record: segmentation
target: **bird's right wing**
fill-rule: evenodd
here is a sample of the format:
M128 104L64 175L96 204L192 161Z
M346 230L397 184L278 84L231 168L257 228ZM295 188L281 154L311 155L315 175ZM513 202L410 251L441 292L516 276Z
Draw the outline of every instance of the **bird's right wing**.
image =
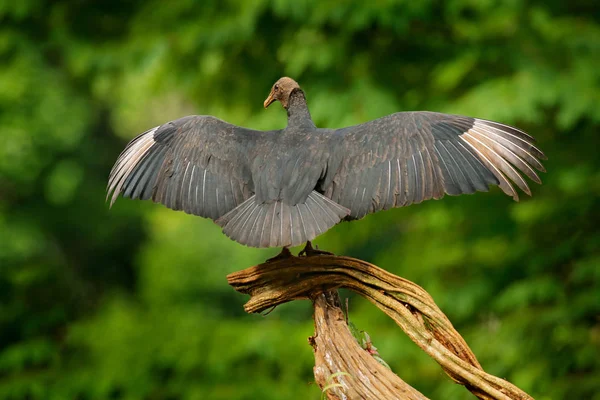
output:
M520 130L500 123L467 117L430 112L400 112L362 124L333 131L331 135L332 151L327 173L322 182L321 191L328 197L351 211L350 218L357 219L379 210L405 206L433 198L438 199L446 193L452 195L488 190L488 185L498 185L507 194L518 200L517 193L510 181L530 195L528 185L517 170L540 184L539 178L533 168L545 171L538 159L544 159L545 155L535 147L533 138Z
M270 132L255 131L230 124L211 116L188 116L167 123L149 130L133 139L121 154L112 169L109 179L107 199L111 196L111 206L119 195L135 199L151 199L175 210L183 210L188 213L210 218L216 220L255 194L249 159L258 141Z

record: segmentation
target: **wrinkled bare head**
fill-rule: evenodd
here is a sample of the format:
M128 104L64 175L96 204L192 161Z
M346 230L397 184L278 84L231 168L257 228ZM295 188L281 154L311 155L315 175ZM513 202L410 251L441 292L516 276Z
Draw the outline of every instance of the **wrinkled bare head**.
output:
M288 77L282 77L274 84L268 97L264 102L264 107L266 108L272 103L277 100L281 102L282 106L286 109L288 108L290 95L294 89L299 89L298 83L292 79Z

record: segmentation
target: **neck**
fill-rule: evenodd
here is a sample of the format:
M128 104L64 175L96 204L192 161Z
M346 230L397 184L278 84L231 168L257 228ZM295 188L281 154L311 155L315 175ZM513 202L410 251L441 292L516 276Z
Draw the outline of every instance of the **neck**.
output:
M287 110L288 120L288 127L298 127L315 128L314 124L307 106L304 92L300 89L295 89L290 96Z

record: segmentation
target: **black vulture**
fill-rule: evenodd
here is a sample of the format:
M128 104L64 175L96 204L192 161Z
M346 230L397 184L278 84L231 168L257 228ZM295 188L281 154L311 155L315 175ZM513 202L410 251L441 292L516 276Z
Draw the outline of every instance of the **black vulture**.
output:
M288 123L285 129L270 131L257 131L233 125L211 116L187 116L150 129L132 140L118 158L110 174L107 198L112 206L119 194L134 199L151 199L172 209L209 218L221 226L228 237L244 245L255 247L288 247L308 242L343 220L356 220L378 211L420 203L424 200L488 190L489 185L497 185L517 202L518 196L513 184L529 195L531 191L520 173L541 184L535 170L545 171L539 160L547 158L535 145L532 137L519 129L500 123L475 118L431 112L399 112L358 125L339 129L318 129L312 121L303 91L293 79L284 76L276 82L264 104L265 108L278 100L287 111Z

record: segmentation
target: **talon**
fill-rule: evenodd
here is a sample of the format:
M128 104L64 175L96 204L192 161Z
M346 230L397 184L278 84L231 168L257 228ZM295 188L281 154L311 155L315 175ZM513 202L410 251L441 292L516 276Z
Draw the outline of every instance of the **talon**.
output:
M273 257L266 260L267 263L289 258L293 257L292 253L291 252L288 247L283 247L281 252L277 255Z
M312 256L323 255L334 255L333 253L317 249L319 248L314 249L310 241L307 241L305 248L301 251L299 252L299 256L303 255L308 257Z

